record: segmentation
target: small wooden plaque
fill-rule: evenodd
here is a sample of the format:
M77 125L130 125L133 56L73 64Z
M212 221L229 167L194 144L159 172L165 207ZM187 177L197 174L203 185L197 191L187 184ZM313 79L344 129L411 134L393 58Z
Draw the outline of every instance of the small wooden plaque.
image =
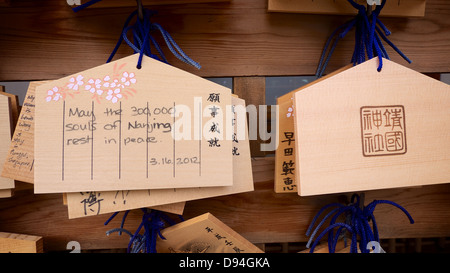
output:
M158 238L157 245L157 253L263 253L260 249L244 238L211 214L207 213L202 215L185 221L167 228L162 231L162 235L167 239L165 240Z
M383 67L381 72L377 72L378 58L374 58L366 62L341 72L301 90L294 95L295 110L296 154L296 169L300 170L296 178L299 192L301 196L335 193L446 183L450 182L450 111L450 86L444 83L383 58Z
M2 176L24 182L30 183L34 183L34 137L35 103L35 90L37 86L49 82L47 81L40 81L38 82L31 82L28 88L16 127L15 128L7 157L3 166Z
M42 237L38 236L19 234L0 232L0 253L43 253L43 241Z
M170 189L143 190L107 192L93 192L71 193L66 194L67 198L69 218L75 218L143 207L151 207L153 206L199 199L245 192L253 191L254 187L249 143L246 123L245 106L245 101L234 96L232 99L236 115L235 120L236 136L240 125L244 123L245 133L244 138L238 137L233 141L233 147L230 152L233 156L233 186L221 187L213 187Z
M295 161L296 148L294 143L296 138L295 136L294 117L295 109L294 98L294 94L300 91L343 71L352 67L352 65L348 65L344 67L303 86L282 96L277 99L277 104L279 108L277 119L278 127L278 137L277 141L278 145L275 154L275 164L274 191L277 193L290 193L297 192L296 172L295 170L296 166Z
M10 105L11 101L9 96L1 95L5 93L0 93L0 164L3 165L9 151L9 146L11 142L11 128L12 114L10 110L11 109ZM2 177L0 177L0 190L10 189L14 188L15 184L13 179ZM7 196L8 191L4 191L2 195Z
M136 68L139 56L137 54L36 87L35 132L35 193L131 190L150 189L225 186L232 186L232 140L223 136L228 128L225 122L227 109L231 106L231 90L174 67L144 56L141 69Z

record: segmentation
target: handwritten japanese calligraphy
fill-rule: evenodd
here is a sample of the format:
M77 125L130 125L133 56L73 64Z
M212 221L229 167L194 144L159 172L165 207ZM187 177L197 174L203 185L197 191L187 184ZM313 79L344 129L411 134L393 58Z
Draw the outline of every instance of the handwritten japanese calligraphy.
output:
M190 219L170 227L165 228L162 232L162 236L167 239L165 240L158 238L157 247L158 253L165 253L169 252L174 253L261 253L262 251L211 214L207 213Z
M284 138L281 142L282 145L284 143L282 151L283 155L284 155L284 159L282 163L281 174L283 181L283 191L292 191L297 187L294 183L294 178L295 162L291 159L294 159L294 146L293 142L295 141L294 136L294 132L283 132Z
M297 192L297 186L295 182L295 147L294 110L292 94L289 93L277 99L277 103L280 110L277 117L277 121L279 124L279 131L278 146L276 151L275 182L275 192L282 193Z

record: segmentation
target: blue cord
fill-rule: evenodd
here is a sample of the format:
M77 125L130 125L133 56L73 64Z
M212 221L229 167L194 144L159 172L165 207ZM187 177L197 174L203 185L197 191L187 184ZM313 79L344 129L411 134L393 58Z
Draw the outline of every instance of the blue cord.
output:
M77 12L94 4L101 1L102 0L93 0L89 1L79 6L73 8L71 9L75 12Z
M355 254L358 250L356 246L359 237L359 248L360 252L365 253L371 252L367 248L368 243L371 241L379 242L379 237L378 228L373 213L377 205L382 204L388 204L396 207L403 211L410 221L411 224L415 223L412 217L406 209L394 202L387 200L375 200L366 206L364 208L361 204L360 195L354 194L351 198L351 203L346 206L336 203L328 204L321 208L314 218L307 231L307 236L310 236L307 246L308 247L312 246L310 252L314 252L314 249L322 238L328 234L328 244L329 252L331 253L335 252L336 245L341 236L348 232L352 233L352 239L351 252ZM311 234L314 224L317 222L318 218L324 211L331 207L337 207L326 214ZM325 220L332 216L329 225L325 230L321 232L317 238L314 238L320 228L324 226ZM346 215L346 219L345 223L341 222L336 222L339 217L344 214ZM338 227L336 234L334 234L334 229ZM370 222L372 220L372 227L371 229Z
M124 232L130 235L130 240L127 247L127 252L132 253L142 252L151 253L156 253L156 246L157 236L164 240L166 239L161 232L166 226L171 226L176 224L176 222L163 212L156 210L150 210L143 208L141 210L143 214L141 223L133 234L123 228L125 220L129 212L130 211L126 211L122 219L121 223L120 228L115 228L107 231L107 235L118 231L120 236ZM114 218L119 214L116 212L103 224L107 225ZM142 236L140 233L143 227L144 229L144 233ZM179 215L180 220L184 221L183 217Z
M352 0L347 0L354 8L358 10L358 13L354 19L345 23L334 31L328 39L322 52L316 72L318 78L322 77L339 40L343 38L347 34L350 29L355 28L355 44L351 60L351 64L356 65L366 61L366 54L369 60L374 57L378 57L379 63L377 70L381 71L383 64L383 58L389 59L389 56L382 42L383 41L393 48L399 55L409 63L412 61L402 52L387 38L391 33L379 19L379 15L387 0L382 1L381 5L377 6L369 18L365 6L358 4ZM330 44L334 38L334 44ZM329 46L330 48L327 56L326 56Z
M161 48L151 34L155 30L159 31L163 38L167 46L174 56L186 64L191 65L198 69L201 68L200 64L196 62L187 55L175 41L169 33L158 24L151 22L150 17L156 13L147 9L143 9L143 16L142 20L137 18L134 24L130 25L131 20L137 16L138 11L136 10L131 13L126 20L121 33L120 37L108 59L107 64L111 61L122 43L124 41L133 49L134 53L139 53L137 68L140 69L142 65L143 56L145 55L168 64L166 57L165 57ZM94 4L102 0L93 0L72 9L75 13ZM152 44L155 48L159 55L152 54L151 50ZM127 33L132 30L133 42L128 38Z

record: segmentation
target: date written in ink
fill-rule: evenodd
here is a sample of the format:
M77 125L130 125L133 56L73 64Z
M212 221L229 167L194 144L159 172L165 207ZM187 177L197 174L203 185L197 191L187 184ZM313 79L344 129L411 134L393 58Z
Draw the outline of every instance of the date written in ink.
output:
M175 161L171 158L164 157L160 158L151 158L149 161L149 165L172 165L175 163L176 165L191 164L200 164L200 161L198 157L194 156L195 157L181 157L175 158Z

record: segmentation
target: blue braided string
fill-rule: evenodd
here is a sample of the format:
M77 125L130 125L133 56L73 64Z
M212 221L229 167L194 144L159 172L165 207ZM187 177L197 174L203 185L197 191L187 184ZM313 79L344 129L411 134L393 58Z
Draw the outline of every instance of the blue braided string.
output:
M336 223L329 226L323 231L322 231L314 242L312 246L311 245L310 253L313 253L315 248L322 238L324 236L331 230L332 230L337 227L343 227L351 233L352 233L352 247L355 243L356 245L356 241L353 237L355 234L351 226L344 223Z
M168 64L166 57L165 57L161 48L151 34L155 30L160 32L167 46L174 56L186 64L191 65L198 69L201 68L200 64L196 62L187 55L175 41L170 34L157 23L152 23L150 17L156 13L147 9L143 9L143 16L142 20L137 18L137 10L133 11L127 18L123 27L120 37L108 59L107 64L111 61L122 43L124 41L133 49L134 53L139 53L137 68L141 69L143 56L145 55ZM77 12L102 0L93 0L72 9ZM128 31L132 31L133 40L131 42L127 35ZM155 48L159 55L154 54L150 51L152 46ZM136 17L135 24L130 25L131 21Z
M103 1L101 0L92 0L90 1L89 1L83 4L73 8L71 9L75 12L77 12L90 6L98 2Z
M326 52L330 42L327 41L326 47L324 49L321 57L321 61L317 69L316 75L317 77L321 77L324 72L333 53L338 44L339 40L343 39L346 35L353 27L356 23L356 19L353 19L342 26L335 30L336 35L329 37L335 39L329 51L325 62L322 62L324 58L324 53ZM343 29L343 31L337 34L337 30L338 31L342 29ZM330 41L332 40L331 38Z
M306 235L309 236L312 229L314 225L318 218L322 213L324 211L330 207L334 206L343 207L343 205L338 203L330 203L332 204L328 204L322 207L319 211L315 216L312 221L306 232Z
M327 214L317 226L316 228L311 235L309 240L306 246L306 247L310 247L311 244L316 234L325 222L327 219L329 217L339 210L341 209L339 208L335 208L337 209L334 209Z
M372 228L374 233L375 241L379 241L379 236L378 229L374 215L373 214L369 216L368 221L372 221Z
M123 40L122 34L119 38L119 39L114 48L107 61L108 64L112 59L116 53L120 46ZM130 14L126 20L122 29L122 32L126 29L131 21L137 13L137 10Z
M360 202L361 202L359 195L355 194L351 198L351 203L346 206L334 203L326 205L320 209L314 218L307 231L307 235L312 234L311 235L306 247L311 247L310 252L314 252L314 249L323 237L328 234L328 246L330 254L334 252L338 241L345 232L350 232L352 236L351 252L356 254L357 250L356 244L359 237L359 248L361 253L368 253L371 251L367 248L367 244L371 241L379 242L379 236L377 224L373 213L377 205L382 204L388 204L396 207L403 211L413 225L414 220L406 209L394 202L387 200L375 200L364 207ZM317 221L319 216L327 209L331 207L337 207L325 215L325 216L311 234L314 225ZM314 239L320 228L324 226L325 220L332 216L329 226ZM337 219L343 214L347 214L345 223L340 222L336 223ZM338 227L336 234L334 234L334 229ZM372 226L371 228L370 221L372 221Z
M377 30L377 32L385 42L393 48L403 59L409 63L412 63L412 61L396 46L388 39L387 38L382 32Z
M125 220L129 212L130 211L126 211L122 219L121 223L120 228L115 228L107 231L107 235L118 231L120 236L124 232L130 235L130 240L127 247L127 252L130 253L146 252L147 253L156 253L156 246L157 236L164 240L165 238L161 232L166 226L171 226L177 223L163 212L156 210L149 210L145 208L140 208L143 213L142 220L135 232L132 234L128 231L123 228ZM104 223L106 225L119 214L116 212ZM140 233L144 227L144 233L142 236ZM180 220L183 221L183 217L179 215Z
M174 40L171 35L158 24L154 22L152 26L159 30L163 37L166 43L170 50L176 57L182 61L199 69L201 68L200 64L199 64L193 60L188 56L184 52L181 48Z
M331 225L335 224L337 220L342 214L346 214L346 218L345 216L346 220L350 214L350 218L353 218L354 212L353 213L354 209L352 206L344 206L344 207L340 209L330 221L330 225ZM336 235L337 238L339 235L339 234L334 235L333 232L334 234L333 230L330 230L328 236L328 244L333 244L333 239ZM350 224L354 221L352 220L351 219ZM349 224L348 222L345 224Z
M337 45L338 41L346 35L350 29L355 28L355 43L351 61L355 65L362 63L366 61L366 54L368 59L372 59L374 57L378 57L379 63L377 70L381 71L383 64L383 58L389 59L386 49L382 42L383 40L391 47L404 59L409 63L412 61L402 52L387 38L391 33L379 19L379 15L387 0L382 1L381 5L377 6L369 18L365 6L358 4L352 0L347 0L354 8L358 10L358 13L354 19L345 23L334 31L328 39L322 52L316 72L318 78L322 77L331 57ZM331 42L334 38L334 42L332 45Z
M120 212L116 212L114 213L113 214L113 215L109 217L105 223L104 224L104 225L108 225L110 221L114 218L115 218L115 216Z
M354 19L347 22L340 26L336 29L333 32L329 37L326 42L321 55L319 62L319 64L316 71L316 75L318 75L320 72L322 68L324 59L326 54L325 54L331 42L335 37L338 33L338 31L339 31L346 27L350 24L350 22L354 21ZM331 48L334 50L334 47Z
M329 253L334 253L337 245L338 240L340 239L340 235L345 233L344 232L346 231L345 227L341 227L343 226L339 227L336 233L336 236L330 238L332 239L332 244L328 243ZM346 243L346 239L344 242Z
M115 232L119 232L119 235L123 234L121 233L124 232L131 237L134 235L129 231L125 229L121 228L113 228L115 229L108 230L106 233L108 236L113 233Z
M396 203L388 200L374 200L374 201L367 205L365 215L368 215L373 216L373 212L378 204L388 204L396 207L402 211L408 218L411 224L415 223L412 217L408 211L403 207Z

